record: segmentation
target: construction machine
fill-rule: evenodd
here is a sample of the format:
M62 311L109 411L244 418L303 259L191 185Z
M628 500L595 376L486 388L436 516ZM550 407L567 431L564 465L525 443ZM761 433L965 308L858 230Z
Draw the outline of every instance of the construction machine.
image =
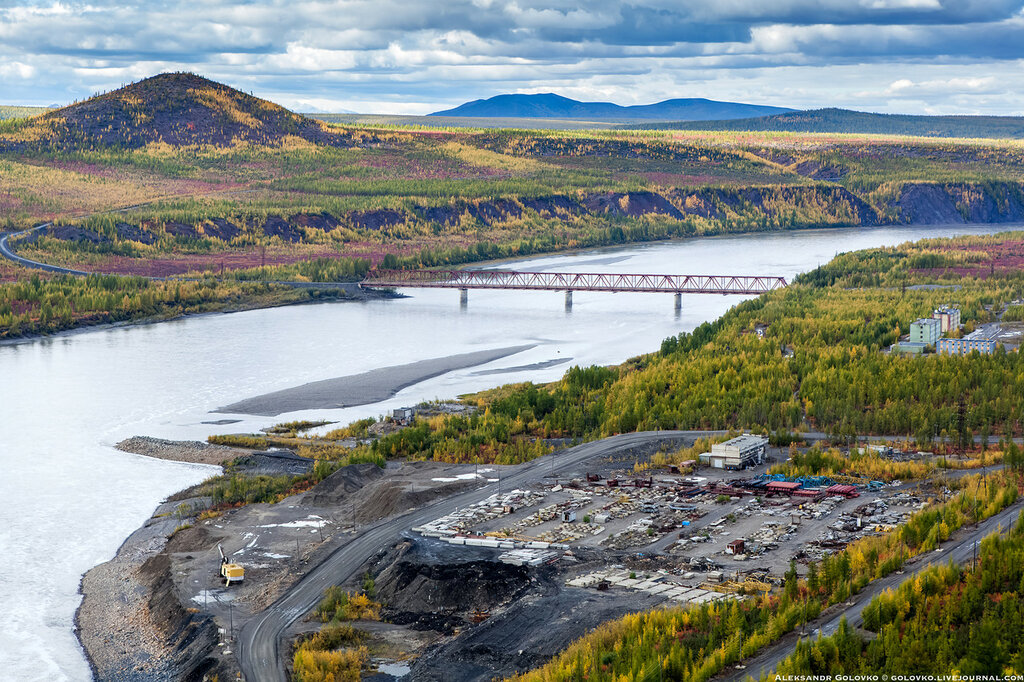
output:
M225 554L220 544L218 544L218 549L221 559L220 575L225 579L225 586L230 586L232 583L244 581L244 568L239 564L231 562Z

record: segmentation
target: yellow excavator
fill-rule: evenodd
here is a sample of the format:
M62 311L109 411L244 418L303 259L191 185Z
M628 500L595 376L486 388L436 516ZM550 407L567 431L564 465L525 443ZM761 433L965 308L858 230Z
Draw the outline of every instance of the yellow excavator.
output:
M220 544L218 544L218 549L221 559L220 575L225 579L225 586L230 586L232 583L244 581L244 568L239 564L230 562L223 550Z

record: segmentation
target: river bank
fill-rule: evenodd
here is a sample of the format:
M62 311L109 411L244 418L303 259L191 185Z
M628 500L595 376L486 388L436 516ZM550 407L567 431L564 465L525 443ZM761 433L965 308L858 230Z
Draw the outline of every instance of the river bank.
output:
M182 503L166 502L160 506L149 520L126 539L112 559L89 570L82 578L80 586L82 601L75 614L76 632L95 680L101 682L177 682L196 672L201 676L219 668L216 661L204 662L220 638L213 618L207 614L196 614L176 596L165 552L177 529L185 523L175 509Z
M385 471L372 464L351 465L336 472L313 488L273 504L255 504L206 515L211 500L196 496L193 488L180 491L158 507L153 516L127 538L112 559L87 571L80 583L82 601L75 615L76 631L97 682L177 682L181 680L234 679L238 671L233 654L239 629L334 551L354 539L368 525L476 487L472 465L412 462L390 465ZM226 588L220 580L218 546L247 569L245 582ZM412 634L407 639L411 648L434 641ZM298 624L300 629L314 626Z
M393 292L363 289L355 282L326 283L310 282L307 288L293 282L287 284L310 290L324 291L326 287L335 288L344 295L328 299L321 298L304 300L272 302L250 301L229 305L214 303L209 304L210 309L194 313L160 315L122 321L93 323L88 321L48 334L33 334L0 339L0 346L28 343L41 338L58 338L80 332L140 325L147 325L208 315L223 314L258 309L343 301L361 301L397 298L404 296ZM765 231L736 232L721 230L710 230L698 236L672 237L665 239L637 239L627 243L608 245L590 245L541 251L531 255L451 264L452 268L486 269L527 259L542 259L554 257L568 257L594 250L675 242L690 242L759 234ZM941 228L947 226L928 220L919 222L821 226L811 225L766 231L770 233L794 233L825 230L841 230L852 229L865 230L896 228ZM995 226L1004 225L1010 230L1015 226L999 221L987 222L980 221L963 223L963 227ZM693 272L684 274L709 274Z
M261 301L253 300L230 304L210 303L205 310L177 314L173 313L109 322L84 322L71 327L50 333L21 335L9 338L0 338L0 347L28 344L41 340L55 340L90 332L142 326L149 326L167 322L202 318L256 310L344 302L361 302L401 298L401 294L383 291L361 289L355 283L338 283L338 291L344 294L334 297L322 297L288 301Z

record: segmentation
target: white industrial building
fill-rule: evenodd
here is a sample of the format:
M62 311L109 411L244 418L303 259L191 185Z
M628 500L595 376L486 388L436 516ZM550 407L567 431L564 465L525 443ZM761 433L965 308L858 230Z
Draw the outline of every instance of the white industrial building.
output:
M725 469L740 469L761 464L765 461L765 456L768 438L749 434L745 434L723 442L712 445L711 452L699 454L699 459L701 463L714 468Z

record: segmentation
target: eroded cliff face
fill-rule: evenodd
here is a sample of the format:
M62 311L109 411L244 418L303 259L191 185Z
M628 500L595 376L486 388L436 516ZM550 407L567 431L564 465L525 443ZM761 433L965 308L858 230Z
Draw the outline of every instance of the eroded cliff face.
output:
M227 666L227 659L218 653L219 631L211 615L200 613L182 600L175 589L171 553L176 550L174 539L167 541L167 535L173 532L177 521L172 515L156 516L129 537L112 560L91 569L82 579L83 601L75 617L79 638L98 682L188 681L197 682L217 675L224 680L235 675Z
M199 613L193 608L186 607L179 598L173 581L170 557L165 553L160 553L146 562L139 571L151 591L147 604L150 618L164 638L166 666L172 678L188 681L202 680L205 675L216 670L219 666L218 660L212 657L220 640L217 627L211 615Z
M1008 223L1024 221L1024 185L1013 183L907 183L901 187L897 196L888 206L896 222L910 224Z
M628 227L630 221L654 219L668 229L667 237L710 232L836 226L870 226L892 224L1010 223L1024 221L1024 186L1017 183L906 183L866 198L834 184L648 190L629 192L578 192L560 195L452 201L448 204L397 209L360 210L338 215L301 213L244 220L213 219L193 224L146 221L138 226L119 221L108 234L76 226L58 224L47 229L46 234L55 239L95 244L134 242L149 245L161 240L209 238L226 241L255 236L275 238L291 243L318 242L331 231L384 232L409 228L456 230L507 225L524 220L542 220L572 228L585 223L591 227ZM36 233L24 241L35 241L42 233Z

